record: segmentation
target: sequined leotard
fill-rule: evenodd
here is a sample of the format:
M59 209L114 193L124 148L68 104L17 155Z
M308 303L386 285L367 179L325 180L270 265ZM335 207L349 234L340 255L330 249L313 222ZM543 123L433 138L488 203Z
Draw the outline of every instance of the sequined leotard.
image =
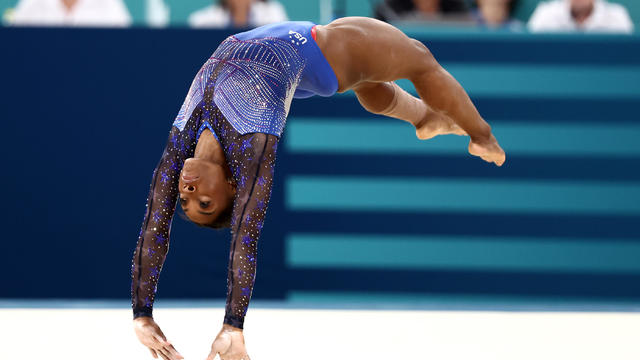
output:
M229 261L227 302L224 322L242 329L256 274L257 243L263 226L272 186L276 152L279 138L284 128L292 97L307 97L313 95L330 96L337 90L338 84L335 75L311 35L312 22L286 22L266 26L231 36L222 43L198 72L171 129L167 145L153 174L146 211L132 262L132 303L134 318L151 315L158 280L169 246L169 232L177 201L179 175L185 160L193 156L200 134L206 129L210 130L222 147L237 186L232 212L231 229L231 249Z

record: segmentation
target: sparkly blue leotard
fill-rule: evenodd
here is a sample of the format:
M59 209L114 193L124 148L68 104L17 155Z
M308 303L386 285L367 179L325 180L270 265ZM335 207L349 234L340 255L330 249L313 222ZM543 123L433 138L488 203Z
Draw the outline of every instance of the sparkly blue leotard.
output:
M256 269L257 243L263 226L272 187L276 152L279 138L282 133L292 98L315 95L330 96L337 90L338 84L335 75L311 35L312 22L286 22L262 27L226 38L198 72L171 129L167 145L153 175L146 211L132 262L132 302L134 317L151 316L158 280L169 246L169 232L177 201L179 176L185 160L193 156L199 136L205 129L209 129L221 145L236 185L236 195L231 212L231 249L228 272L228 288L225 323L242 328L249 301L252 293Z
M202 99L204 88L213 70L217 68L222 60L225 65L216 78L215 84L214 102L228 120L239 133L261 132L279 136L283 131L292 98L305 98L313 95L330 96L336 92L338 85L336 76L311 35L311 30L314 24L310 22L285 22L265 26L231 36L221 44L210 59L204 65L194 81L195 88L189 94L174 124L177 128L182 129L189 116Z

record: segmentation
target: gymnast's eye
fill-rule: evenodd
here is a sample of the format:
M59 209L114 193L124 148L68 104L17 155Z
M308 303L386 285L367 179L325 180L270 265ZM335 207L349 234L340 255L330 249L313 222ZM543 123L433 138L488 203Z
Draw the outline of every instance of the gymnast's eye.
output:
M186 205L187 200L184 198L180 198L180 202L181 206L185 207L184 206Z
M200 206L202 209L206 209L210 204L210 201L202 201L200 202Z

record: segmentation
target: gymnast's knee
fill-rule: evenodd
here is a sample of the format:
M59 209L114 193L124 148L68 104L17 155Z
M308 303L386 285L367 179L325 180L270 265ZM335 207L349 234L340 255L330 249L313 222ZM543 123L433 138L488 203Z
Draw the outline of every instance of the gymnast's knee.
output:
M358 100L363 107L368 111L375 114L383 114L385 110L389 107L389 103L394 103L396 96L395 89L392 83L363 83L354 88L354 91ZM391 96L388 95L389 92Z
M412 38L410 38L411 45L416 55L414 65L415 63L414 72L417 75L419 75L437 70L440 66L433 55L425 44L420 41Z

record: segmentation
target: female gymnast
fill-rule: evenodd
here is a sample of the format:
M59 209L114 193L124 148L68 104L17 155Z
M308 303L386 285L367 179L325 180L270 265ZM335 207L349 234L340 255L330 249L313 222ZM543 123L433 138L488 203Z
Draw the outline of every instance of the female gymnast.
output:
M165 150L153 174L146 212L132 263L132 301L135 331L140 341L149 348L153 356L169 360L182 358L151 317L158 278L168 250L170 226L178 198L185 215L194 223L214 228L230 227L231 246L228 274L226 311L222 328L213 342L208 360L213 360L218 353L222 360L248 360L242 329L256 274L257 245L271 193L278 140L283 131L292 98L303 98L315 95L330 96L335 93L353 90L362 106L370 112L404 120L415 126L417 138L427 139L444 134L469 135L468 152L500 167L505 160L505 155L492 134L490 126L484 121L459 83L440 66L425 46L387 23L367 18L352 17L339 19L325 26L315 25L309 22L285 22L265 26L231 36L224 40L197 74L171 129ZM421 98L413 97L393 83L398 79L410 79Z

